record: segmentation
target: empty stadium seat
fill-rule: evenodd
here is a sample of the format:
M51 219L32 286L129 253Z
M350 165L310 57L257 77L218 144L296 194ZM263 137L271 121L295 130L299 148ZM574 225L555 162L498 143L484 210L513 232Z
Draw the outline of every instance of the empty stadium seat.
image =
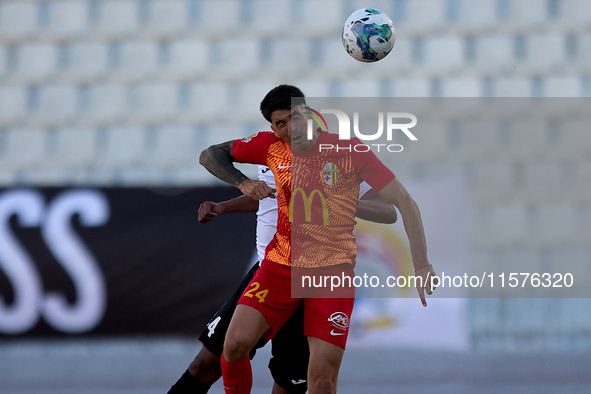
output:
M401 15L394 15L395 7L393 5L391 0L373 0L370 5L366 0L352 0L354 1L343 2L343 16L347 16L359 9L371 7L372 8L377 9L389 16L395 22L401 19ZM343 18L343 23L345 20Z
M573 238L577 235L576 220L576 211L574 207L567 205L560 205L555 204L551 205L545 205L538 208L534 220L534 225L532 231L533 244L537 247L559 246L566 245L572 245ZM549 188L554 185L548 185Z
M510 1L510 9L506 27L513 32L521 32L539 27L544 27L547 22L547 0L530 0L526 2L522 1Z
M545 95L547 97L581 97L581 79L574 77L550 77L546 80Z
M6 75L9 67L8 64L8 51L6 47L2 46L0 46L0 75Z
M477 120L475 121L462 121L461 124L450 124L448 128L449 141L448 142L449 149L460 161L479 162L485 160L497 161L500 149L497 139L497 134L498 124L493 121ZM491 176L495 181L500 180L500 177L507 175L510 169L497 163L484 162L477 166L478 171L483 170L487 175L483 178L478 175L478 179L486 180L486 176ZM463 105L459 101L456 105Z
M460 69L464 65L463 60L463 43L459 38L453 37L437 37L425 41L425 52L424 61L421 66L428 72L440 75Z
M277 40L273 42L271 57L267 70L277 78L284 78L288 76L301 75L306 74L310 61L310 42L302 39L290 39L288 40Z
M259 122L263 120L260 110L260 103L268 92L277 85L269 81L254 81L252 82L247 82L239 86L238 93L235 104L232 109L228 114L230 118L238 123L247 122Z
M100 167L108 169L117 169L132 168L142 161L145 157L145 129L138 127L116 127L108 130L108 135L106 143L106 148L102 155L100 162Z
M234 36L242 27L240 21L240 1L236 0L202 0L199 5L199 13L198 17L199 21L197 25L199 29L200 37L211 38L221 38Z
M74 82L88 82L101 76L107 72L107 63L108 51L106 43L94 42L80 42L72 45L71 52L71 62L70 66L65 72L64 79Z
M26 90L21 87L2 86L0 89L0 126L6 126L23 119L26 114Z
M259 63L260 45L259 41L250 39L242 39L238 38L236 39L222 41L220 44L220 53L219 64L216 68L221 76L226 80L240 80L260 69Z
M185 122L217 122L221 117L225 117L229 115L228 111L231 107L229 103L229 90L227 85L221 83L211 82L204 82L190 86L190 102L187 108L182 110L179 116L180 121Z
M14 41L23 38L37 30L37 6L34 2L12 1L7 1L0 4L0 42Z
M471 182L476 192L483 194L494 194L489 202L495 201L502 193L506 193L511 190L513 182L513 169L508 163L495 162L476 164L473 168L473 172L471 178ZM469 150L473 145L465 145L465 150Z
M499 78L496 84L496 97L531 97L531 85L529 80L522 78Z
M517 120L512 123L507 141L507 145L503 147L501 155L520 162L530 162L544 155L549 148L547 137L548 124L543 120Z
M172 41L170 45L170 63L162 70L161 74L170 80L183 80L198 77L204 75L209 69L211 65L208 61L208 45L206 41L197 39L182 39L184 40Z
M465 1L461 2L461 6L459 8L458 20L460 28L469 32L489 29L494 27L498 22L496 15L496 0L479 0L477 1Z
M436 31L442 28L446 24L445 15L445 8L444 1L440 0L407 0L407 19L401 24L400 31L405 33L407 35L420 35Z
M301 80L295 80L294 85L301 89L304 94L308 97L329 97L329 88L328 84L323 80L311 80L308 78L304 78Z
M138 27L138 19L137 2L124 0L111 0L98 2L100 9L96 29L97 33L107 38L118 38L134 32Z
M344 80L342 84L342 97L380 97L380 81L373 79L354 79L352 80Z
M564 195L562 176L562 169L558 164L544 163L536 163L534 164L526 164L523 169L522 179L519 180L519 185L524 188L523 192L525 193L523 196L529 203L540 204L555 203L569 197Z
M43 28L42 33L44 37L50 37L56 39L67 38L84 33L88 28L88 2L57 1L49 3L49 18L48 25Z
M573 161L588 160L588 154L591 150L591 133L589 133L588 126L589 122L587 118L563 121L560 125L560 137L559 139L548 152L549 155L560 160Z
M126 95L127 93L125 87L118 85L105 84L91 87L89 95L90 99L89 108L87 112L83 114L84 121L90 124L101 124L114 122L120 120L123 115L127 113Z
M340 40L329 39L331 40L321 40L318 45L322 47L322 54L320 64L311 68L311 72L314 78L321 79L332 79L346 77L360 72L367 65L354 59L347 54Z
M589 195L591 195L591 161L583 161L574 165L571 175L573 184L571 193L575 193L574 200L579 202L580 206L588 205ZM586 228L588 232L584 233L590 235L585 239L591 239L591 216L589 216L588 224ZM587 213L591 215L591 207L589 207Z
M260 38L268 38L275 37L289 27L291 22L290 17L290 10L289 3L285 2L281 2L274 0L258 0L252 2L251 22L247 28L251 33L253 35ZM270 15L274 16L271 18L268 16Z
M57 50L55 46L50 44L33 43L29 44L24 44L18 48L17 61L18 67L16 71L16 76L24 83L34 83L39 82L51 75L55 73L57 64Z
M150 162L151 165L157 168L169 168L173 169L184 164L191 164L196 165L200 151L196 151L196 130L191 127L181 127L167 126L158 129L157 145Z
M558 34L545 34L543 35L533 35L528 38L528 46L527 55L525 61L525 65L529 73L533 73L552 72L555 67L563 65L567 62L565 51L565 42L564 37Z
M45 126L52 126L64 123L73 118L76 114L76 99L77 97L76 88L71 86L44 86L39 93L39 112L33 117L36 121Z
M65 172L69 172L83 168L87 168L93 164L95 152L95 129L77 129L64 128L56 131L57 149L50 154L46 155L43 164L43 169L49 170L55 175L55 170L59 170L63 177ZM59 183L63 182L62 178Z
M158 0L151 2L151 18L147 27L151 35L155 35L159 37L168 37L174 34L182 31L188 27L187 8L187 1L181 0Z
M451 78L444 81L442 97L477 97L481 96L481 86L480 81L474 78L468 77L462 78Z
M177 84L159 83L157 84L143 84L138 87L138 105L133 113L139 123L144 124L159 122L163 123L173 118L177 110Z
M591 72L591 34L585 33L580 35L579 56L578 63L582 72Z
M587 29L591 26L591 21L589 17L591 14L591 3L586 0L561 0L562 11L561 16L559 21L561 25L564 28L569 31L583 31Z
M476 54L475 65L481 70L485 72L501 72L505 70L513 68L515 64L515 60L513 54L513 42L511 37L505 36L484 36L476 41Z
M298 10L292 10L292 14L296 14L298 20L294 22L293 28L297 31L297 36L301 35L305 37L324 37L329 36L339 37L344 22L343 15L340 1L336 0L325 0L321 1L311 0L302 0L291 4L293 8L297 6Z
M121 63L119 67L113 71L111 78L116 81L127 82L137 81L152 75L157 71L158 48L154 42L146 41L138 42L125 42L121 44Z
M393 88L395 97L430 97L430 88L429 81L425 79L413 78L403 78L399 79L394 79Z
M486 237L490 240L490 246L514 246L522 244L529 235L531 230L528 225L528 220L525 206L515 205L499 205L490 208L490 215L487 216L486 220L480 223L486 230Z
M45 153L45 130L39 129L11 129L6 131L6 144L5 153L0 159L0 167L12 171L31 169L37 168L43 161Z

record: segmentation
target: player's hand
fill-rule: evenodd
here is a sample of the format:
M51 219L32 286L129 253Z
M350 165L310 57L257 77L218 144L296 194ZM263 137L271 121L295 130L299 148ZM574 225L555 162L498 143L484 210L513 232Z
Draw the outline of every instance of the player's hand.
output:
M425 295L425 290L428 295L431 295L438 284L438 278L434 278L436 274L431 264L427 264L415 270L415 276L422 278L422 280L416 279L416 287L421 301L423 306L427 306Z
M241 183L238 187L243 194L247 196L256 200L260 200L269 197L274 197L275 189L270 188L264 181L247 179Z
M209 201L204 201L200 206L198 212L198 221L201 223L206 223L211 221L215 217L223 213L223 210L221 204Z

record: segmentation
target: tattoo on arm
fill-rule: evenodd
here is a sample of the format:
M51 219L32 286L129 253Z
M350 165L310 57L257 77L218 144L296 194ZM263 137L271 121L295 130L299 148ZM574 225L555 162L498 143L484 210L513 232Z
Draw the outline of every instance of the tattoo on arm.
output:
M247 178L244 174L234 167L233 162L235 161L232 155L232 152L234 141L228 141L220 144L211 146L202 152L199 159L200 164L202 165L212 174L223 181L235 186L239 185Z

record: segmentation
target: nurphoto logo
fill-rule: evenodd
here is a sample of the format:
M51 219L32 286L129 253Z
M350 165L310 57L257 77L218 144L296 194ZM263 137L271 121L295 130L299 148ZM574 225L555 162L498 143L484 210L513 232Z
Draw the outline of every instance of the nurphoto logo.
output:
M384 133L384 118L386 119L386 140L389 142L393 140L396 131L401 131L410 141L418 141L417 137L409 130L417 125L417 118L413 113L399 112L387 112L385 116L383 111L378 113L378 130L373 134L362 134L359 125L359 112L353 112L353 135L362 141L375 141L382 137ZM322 114L332 114L337 116L339 140L344 141L348 141L352 138L350 117L343 111L335 109L321 109L320 112L306 106L306 112L312 118L307 120L307 140L313 140L314 122L323 130L327 130L327 123ZM404 147L400 144L395 144L373 143L371 144L347 144L319 144L319 151L332 149L360 152L364 152L374 149L378 152L382 149L391 152L401 152Z

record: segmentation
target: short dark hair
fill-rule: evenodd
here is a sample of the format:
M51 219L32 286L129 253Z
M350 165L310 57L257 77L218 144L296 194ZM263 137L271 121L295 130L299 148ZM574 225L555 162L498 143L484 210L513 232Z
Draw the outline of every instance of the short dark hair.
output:
M267 121L271 122L271 115L274 111L279 110L291 109L292 105L292 98L297 99L293 102L297 104L305 104L305 97L301 90L295 86L282 84L270 90L261 102L260 109L262 114Z

